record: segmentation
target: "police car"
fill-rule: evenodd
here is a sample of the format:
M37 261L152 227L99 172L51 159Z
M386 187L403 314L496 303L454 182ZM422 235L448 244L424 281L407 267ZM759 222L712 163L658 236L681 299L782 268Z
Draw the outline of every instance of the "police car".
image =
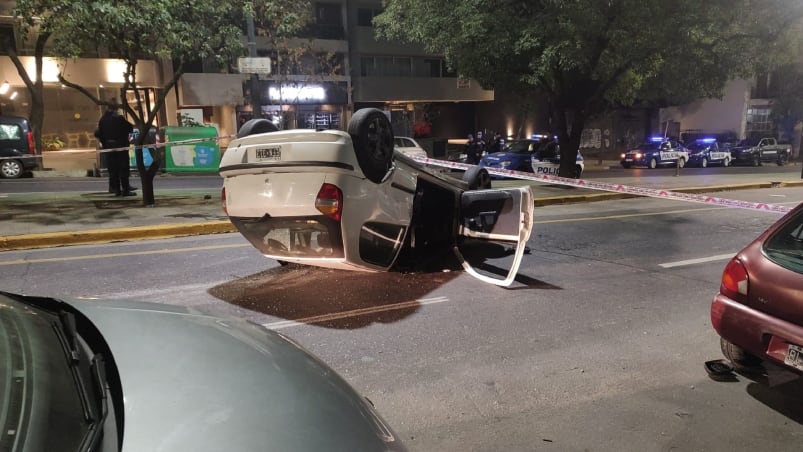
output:
M225 212L242 235L265 256L280 262L348 270L385 271L400 265L413 265L444 253L454 253L466 272L483 281L502 286L513 284L533 225L533 201L530 186L492 189L488 170L474 165L457 180L394 149L394 139L390 122L382 110L367 107L354 113L346 131L302 129L280 131L266 119L254 119L243 125L221 159L219 172L223 179L222 198Z
M719 141L715 138L698 138L694 143L689 146L689 160L687 162L689 166L698 166L704 168L711 164L715 164L725 166L730 166L732 158L729 144Z
M642 144L636 149L621 154L621 162L622 167L627 168L634 166L645 166L652 169L662 166L676 166L683 167L689 159L689 154L688 149L675 140L664 137L651 137L649 141Z
M541 149L532 154L531 161L532 171L536 174L542 174L559 175L560 161L561 154L559 144L553 148ZM575 175L576 179L580 177L584 169L584 159L579 150L578 151L576 160Z

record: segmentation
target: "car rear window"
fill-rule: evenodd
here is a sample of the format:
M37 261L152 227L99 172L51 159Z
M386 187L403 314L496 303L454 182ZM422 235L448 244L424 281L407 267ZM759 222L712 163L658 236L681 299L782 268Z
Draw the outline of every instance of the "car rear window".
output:
M0 140L18 140L22 138L22 132L21 128L17 125L13 124L0 124Z
M787 269L803 275L803 210L800 210L797 214L766 241L763 249L766 256L773 262Z

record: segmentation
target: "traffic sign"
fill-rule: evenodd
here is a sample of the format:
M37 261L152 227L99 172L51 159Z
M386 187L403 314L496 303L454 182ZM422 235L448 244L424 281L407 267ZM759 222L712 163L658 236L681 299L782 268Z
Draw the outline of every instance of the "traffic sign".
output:
M240 57L238 60L238 69L240 73L260 74L267 75L271 73L271 59L268 57Z

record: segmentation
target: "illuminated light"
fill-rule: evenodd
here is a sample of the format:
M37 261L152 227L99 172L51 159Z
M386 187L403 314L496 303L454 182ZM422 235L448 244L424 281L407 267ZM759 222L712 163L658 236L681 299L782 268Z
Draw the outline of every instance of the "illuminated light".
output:
M700 139L695 140L699 143L703 143L710 144L715 142L717 140L714 138L703 138L701 139Z
M9 90L10 86L8 82L6 81L4 81L0 87L0 94L4 94Z
M650 141L653 142L661 142L665 140L665 138L660 136L652 136L651 138L650 136Z
M48 58L42 58L42 82L57 82L60 71L58 62L56 59ZM30 60L27 65L26 70L27 73L32 82L37 82L36 73L36 65L35 60Z
M9 99L12 100L13 100L17 97L18 93L19 92L15 91L10 95Z
M637 159L641 159L643 156L644 155L640 152L637 152L634 157Z
M621 159L625 159L626 158L626 154L624 153L623 152L620 156Z
M293 102L302 101L324 101L326 98L326 94L324 88L318 85L305 85L301 86L293 85L282 85L279 87L273 87L269 88L269 98L274 101L289 101Z
M105 62L106 76L106 81L110 83L126 83L126 76L127 66L125 60L110 60Z

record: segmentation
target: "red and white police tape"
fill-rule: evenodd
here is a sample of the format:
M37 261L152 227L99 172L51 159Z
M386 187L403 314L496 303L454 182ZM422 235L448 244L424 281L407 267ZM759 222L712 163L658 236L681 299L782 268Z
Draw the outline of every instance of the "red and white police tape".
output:
M708 195L674 192L669 190L640 187L580 179L565 178L547 174L537 174L525 172L492 168L486 168L489 174L512 177L518 179L545 182L562 185L616 193L629 194L656 198L699 203L724 207L745 209L779 213L788 213L792 208L773 204L752 202L716 197ZM416 161L429 165L455 169L467 170L474 165L428 158L414 157Z

